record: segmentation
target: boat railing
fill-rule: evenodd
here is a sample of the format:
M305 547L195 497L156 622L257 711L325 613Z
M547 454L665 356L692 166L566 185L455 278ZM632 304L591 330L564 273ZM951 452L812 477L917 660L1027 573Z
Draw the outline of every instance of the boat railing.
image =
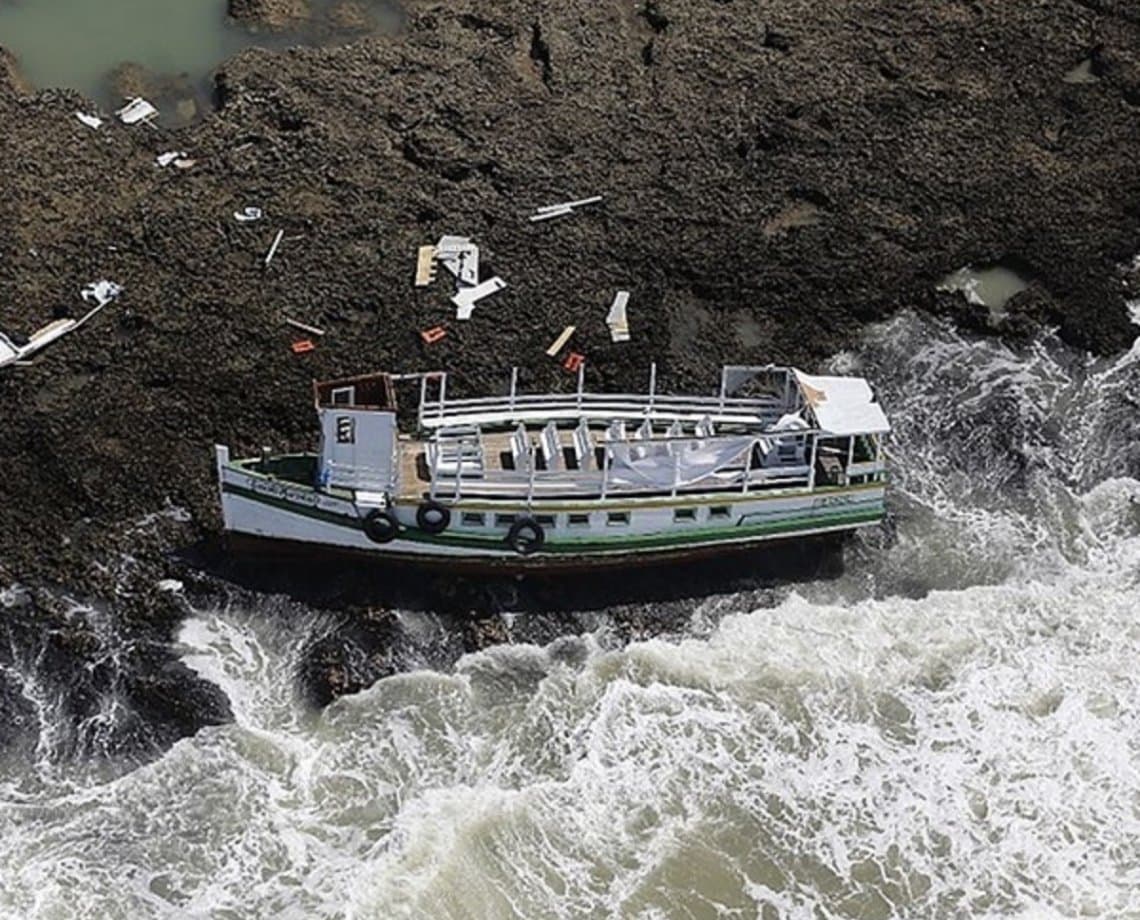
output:
M601 470L538 470L539 445L529 445L527 470L483 470L476 474L466 473L461 465L441 469L437 456L430 466L430 497L457 500L463 497L525 498L528 503L539 497L571 495L604 499L620 494L655 494L666 496L697 492L738 492L746 494L759 489L786 488L814 489L818 431L799 431L794 434L805 439L803 456L795 463L756 467L751 462L756 445L770 441L772 436L752 438L737 452L717 467L696 478L682 480L681 452L674 453L672 482L655 481L630 474L628 466L614 461L614 444L605 445ZM645 442L621 442L621 446L651 443ZM694 440L661 438L657 442Z
M583 368L579 368L576 392L563 394L518 392L518 369L512 371L510 389L506 395L458 399L447 398L447 374L439 373L422 379L418 419L421 429L467 424L481 425L528 421L571 420L580 418L673 420L694 421L708 416L714 423L753 424L773 421L790 408L789 396L768 395L751 397L730 396L723 384L717 396L672 395L656 393L656 365L651 365L648 391L640 394L593 393L585 391ZM434 380L438 392L433 400L428 398L428 386Z

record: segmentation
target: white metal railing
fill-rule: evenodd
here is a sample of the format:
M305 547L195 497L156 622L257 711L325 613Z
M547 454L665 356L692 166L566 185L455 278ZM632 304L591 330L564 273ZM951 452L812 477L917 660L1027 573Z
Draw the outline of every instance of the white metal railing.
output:
M498 424L520 421L566 420L585 417L649 419L667 421L710 417L713 421L747 424L770 421L793 408L794 393L785 380L783 396L739 397L729 395L726 382L729 371L754 370L745 368L725 368L719 395L707 397L656 393L656 367L654 363L650 369L648 392L640 394L587 393L584 388L584 367L579 367L576 392L569 394L519 394L518 389L518 368L512 369L510 389L507 395L448 400L447 395L447 374L441 372L422 378L418 418L421 429L464 424ZM437 398L429 399L428 384L434 380L438 385ZM760 368L755 370L769 370L789 376L783 369Z
M622 466L615 466L613 460L614 443L604 445L602 469L595 471L538 470L536 462L539 446L530 443L526 470L482 470L476 475L464 471L463 467L443 469L437 461L431 464L430 496L458 499L463 496L472 497L526 498L529 504L534 498L556 495L591 496L603 499L618 494L656 494L674 497L681 493L716 491L737 491L746 494L755 489L775 486L814 489L814 463L801 460L793 464L753 468L751 461L756 444L770 437L755 437L731 459L696 480L682 481L680 475L680 452L674 454L674 474L671 484L621 477ZM655 438L621 443L637 445L685 442L694 443L695 438ZM814 444L820 432L797 431L795 437L804 439L805 454L810 439L814 458Z

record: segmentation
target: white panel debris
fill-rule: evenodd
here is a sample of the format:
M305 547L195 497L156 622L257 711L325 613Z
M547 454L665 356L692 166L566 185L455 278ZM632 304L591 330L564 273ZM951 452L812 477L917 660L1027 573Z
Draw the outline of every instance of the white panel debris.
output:
M87 286L80 294L87 303L95 302L95 306L78 320L68 318L56 320L33 333L26 341L18 345L16 340L0 332L0 367L24 362L34 354L53 342L83 325L98 313L122 291L121 287L109 281L100 281Z
M121 109L117 110L116 114L124 124L130 125L138 123L145 123L150 121L158 115L158 111L151 103L144 99L136 97Z
M630 294L626 291L618 291L605 320L610 330L612 342L630 342L630 337L627 314L627 306Z
M108 280L101 280L89 284L82 289L80 293L81 298L87 303L92 303L101 308L119 296L122 292L121 286Z
M186 154L181 151L170 151L156 156L156 164L160 167L164 168L181 159L186 158Z
M76 111L75 115L78 120L92 129L99 129L104 123L103 119L97 116Z
M475 307L480 300L501 290L507 286L504 280L496 276L474 287L460 289L456 295L450 299L457 306L457 320L469 320Z
M460 286L473 286L478 284L479 271L479 249L469 238L454 236L443 236L435 246L435 259L456 277Z
M577 209L602 202L603 196L599 195L587 198L538 207L536 213L529 218L531 222L539 222L568 215L574 213Z
M240 211L235 211L233 215L235 220L239 222L252 222L262 219L263 215L262 209L258 207L249 206Z

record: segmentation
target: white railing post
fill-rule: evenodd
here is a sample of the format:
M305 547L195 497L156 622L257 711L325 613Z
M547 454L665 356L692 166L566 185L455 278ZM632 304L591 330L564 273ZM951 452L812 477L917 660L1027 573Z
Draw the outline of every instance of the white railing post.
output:
M603 465L602 474L601 499L603 500L607 497L609 472L610 468L610 447L604 444L603 451Z
M656 387L656 383L657 369L656 362L652 362L650 368L650 373L648 411L651 415L653 409Z
M420 401L417 416L418 426L423 429L424 412L427 393L427 374L421 378Z
M447 373L442 373L440 380L439 405L438 417L442 423L445 412L446 384L447 384Z
M747 495L749 487L752 463L755 453L756 445L760 442L757 440L753 440L748 449L744 465L742 494Z
M516 404L516 399L518 372L518 366L512 367L509 401L509 411L514 413Z
M814 490L815 480L815 466L818 441L818 432L811 435L811 447L809 464L808 485L808 491Z
M674 461L673 482L671 496L676 499L680 480L681 451L674 451Z
M430 488L429 493L431 499L435 500L437 492L438 471L441 454L441 450L438 435L435 437L436 447L432 464Z
M584 376L585 364L579 364L577 376L577 386L576 409L580 413L582 408L584 389Z
M535 445L532 442L529 446L529 470L527 500L528 511L533 503L533 497L536 473L536 462L537 450Z
M719 411L723 414L727 395L727 385L728 367L722 367L722 372L719 399Z

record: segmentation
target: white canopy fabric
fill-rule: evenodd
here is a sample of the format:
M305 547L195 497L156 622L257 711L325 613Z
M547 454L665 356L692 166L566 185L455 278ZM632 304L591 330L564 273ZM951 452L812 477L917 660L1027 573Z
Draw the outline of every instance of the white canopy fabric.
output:
M890 426L881 408L874 400L874 395L865 379L854 377L811 376L797 370L792 370L805 401L817 420L820 429L833 435L844 436L859 434L878 434L890 431Z
M611 458L610 477L612 482L630 485L647 485L657 488L688 485L699 481L740 460L755 442L752 436L737 437L663 443L659 442L641 446L632 446L626 443L608 445Z

